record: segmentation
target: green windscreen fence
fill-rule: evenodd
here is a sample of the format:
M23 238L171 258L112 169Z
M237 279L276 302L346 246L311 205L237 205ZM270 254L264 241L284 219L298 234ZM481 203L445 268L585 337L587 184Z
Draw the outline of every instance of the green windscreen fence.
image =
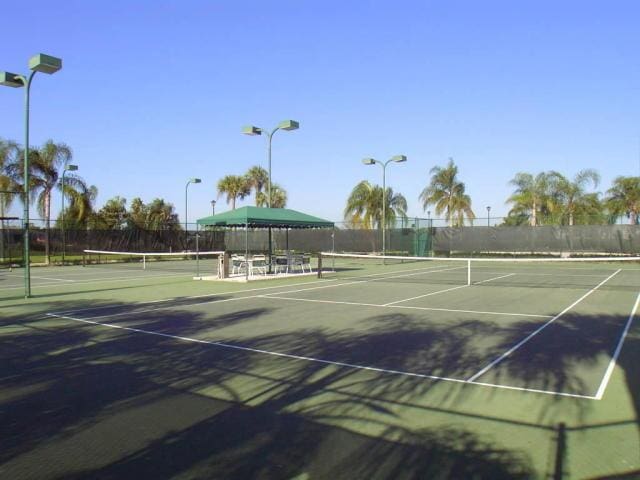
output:
M542 253L581 253L636 254L640 252L640 226L634 225L581 225L579 226L544 226L488 227L446 227L433 229L433 249L435 253L465 254L478 253L528 253L533 254Z
M416 219L386 230L386 253L393 255L432 256L495 254L532 255L541 254L564 255L584 254L635 255L640 254L640 225L545 226L489 227L484 226L462 227L430 227L429 222ZM111 230L68 230L64 232L66 261L73 263L81 260L82 251L86 249L131 252L219 251L244 252L247 247L250 252L267 252L269 243L268 229L220 228L198 230L194 229L187 232L183 230L151 230L133 229ZM371 253L382 251L382 231L375 229L357 229L338 224L335 228L285 229L272 229L273 251L291 250L304 253L329 252ZM47 242L54 262L61 258L63 232L53 227L47 234L46 229L36 229L30 231L30 244L32 263L43 262ZM0 265L22 264L23 238L21 228L12 227L0 230Z

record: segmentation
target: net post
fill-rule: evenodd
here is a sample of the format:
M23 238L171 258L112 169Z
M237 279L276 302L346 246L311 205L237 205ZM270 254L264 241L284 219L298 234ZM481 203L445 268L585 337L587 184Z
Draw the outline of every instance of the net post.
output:
M143 256L143 270L146 270L146 254L141 255Z
M467 259L467 285L471 285L471 259Z
M83 249L82 256L82 266L85 267L86 267L86 253Z
M317 277L320 278L322 278L322 254L320 251L318 254L318 255Z
M196 248L196 276L200 278L199 258L199 230L198 232L199 226L200 225L196 224L196 238L195 242Z

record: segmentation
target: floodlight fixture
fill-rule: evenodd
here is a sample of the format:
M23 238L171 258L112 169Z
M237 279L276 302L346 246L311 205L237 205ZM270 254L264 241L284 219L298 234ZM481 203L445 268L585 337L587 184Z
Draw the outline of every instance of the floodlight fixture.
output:
M56 72L62 68L62 60L59 58L44 54L40 53L30 58L29 62L29 66L30 70L48 74L52 74Z
M21 76L10 72L0 71L0 85L15 88L19 88L25 86Z
M242 128L242 133L244 134L253 136L262 134L262 129L258 127L251 125Z
M299 129L299 122L298 122L294 120L283 120L285 121L281 121L278 125L278 129L286 130L289 131Z

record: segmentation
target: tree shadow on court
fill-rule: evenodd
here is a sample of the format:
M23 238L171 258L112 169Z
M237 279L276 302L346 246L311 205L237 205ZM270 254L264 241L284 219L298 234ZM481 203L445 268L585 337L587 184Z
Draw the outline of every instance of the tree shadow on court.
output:
M84 324L46 326L30 325L13 334L2 334L0 341L14 344L1 355L11 361L1 375L0 415L9 448L0 451L4 472L22 472L26 478L163 478L181 475L203 478L481 478L503 479L550 475L555 469L555 421L542 416L537 423L513 420L488 404L484 415L465 408L466 396L479 387L348 366L357 365L380 369L465 378L531 331L530 321L501 327L479 319L442 326L402 314L371 316L366 329L336 330L319 322L314 328L296 328L295 318L288 318L289 331L268 334L252 333L255 323L273 313L267 308L236 308L229 312L219 311L214 303L204 312L188 311L182 303L165 310L136 314L132 327L154 332L215 341L215 329L235 329L243 335L224 342L244 348L305 357L296 359ZM603 355L611 355L611 342L593 339L585 345L562 346L562 342L512 358L496 371L498 379L528 385L544 385L578 389L585 385L578 363L590 365ZM585 337L598 335L603 322L619 334L620 317L579 317ZM535 463L521 442L513 441L522 436L548 451L546 466ZM623 356L619 366L637 375L637 355ZM540 405L566 408L567 400L548 395ZM568 321L560 323L566 343L578 333ZM60 301L46 308L61 311L79 308ZM489 351L478 341L484 336L498 339ZM638 413L638 384L629 383ZM131 320L114 318L108 321L126 327ZM575 401L573 408L579 412L586 403ZM567 422L581 417L571 410Z

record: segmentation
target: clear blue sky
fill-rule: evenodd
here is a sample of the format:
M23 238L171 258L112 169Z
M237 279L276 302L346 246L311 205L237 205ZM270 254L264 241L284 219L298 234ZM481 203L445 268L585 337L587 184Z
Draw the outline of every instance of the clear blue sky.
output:
M341 219L346 197L359 180L381 181L381 169L360 164L361 157L371 156L383 160L399 152L408 156L408 163L388 168L388 184L406 196L411 216L426 216L417 197L429 180L429 169L454 157L479 217L489 204L497 215L507 214L508 182L516 172L555 169L571 176L584 167L595 168L603 175L602 192L616 175L639 175L640 164L640 1L485 0L316 2L284 1L68 1L4 2L2 8L3 40L0 46L0 69L26 73L28 57L40 51L64 58L64 69L50 77L38 73L32 88L32 144L40 144L49 138L71 145L82 177L99 188L98 207L115 195L149 201L159 196L174 204L181 218L184 214L184 185L189 177L202 177L203 184L189 186L189 220L209 214L217 180L227 174L242 173L253 164L266 165L266 139L241 135L240 128L249 123L270 128L283 119L297 119L302 127L296 132L277 132L273 146L273 179L288 190L290 207L335 220ZM22 91L0 87L0 136L22 142ZM221 197L217 211L227 209ZM56 193L54 215L60 202Z

